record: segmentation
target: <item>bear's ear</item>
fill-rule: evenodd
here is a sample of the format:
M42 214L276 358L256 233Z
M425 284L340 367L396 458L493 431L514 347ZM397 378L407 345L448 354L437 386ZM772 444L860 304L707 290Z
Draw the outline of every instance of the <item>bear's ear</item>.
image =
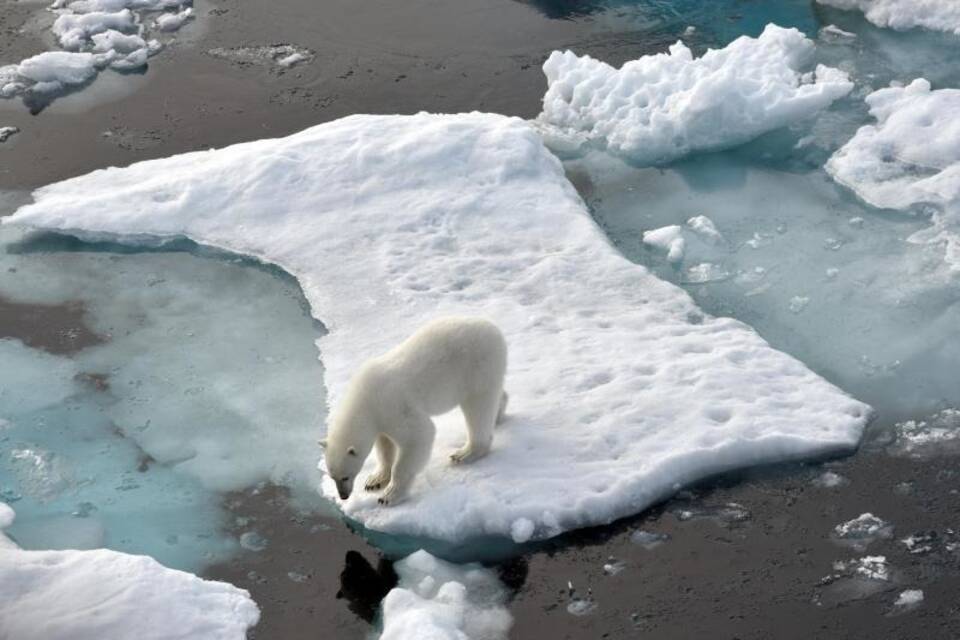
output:
M318 443L322 449L327 449L328 443L327 439L323 437L323 439L318 440Z
M348 454L352 456L356 456L357 455L356 451L354 447L349 447L347 451Z

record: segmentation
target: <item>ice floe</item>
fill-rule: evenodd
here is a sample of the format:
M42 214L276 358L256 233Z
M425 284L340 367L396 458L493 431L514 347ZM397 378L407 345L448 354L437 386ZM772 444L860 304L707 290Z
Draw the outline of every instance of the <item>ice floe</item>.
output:
M493 571L476 564L455 565L438 559L421 550L394 564L400 583L387 594L383 602L383 631L379 640L408 640L412 638L435 640L506 640L513 619L507 608L508 591Z
M741 37L721 50L710 50L697 59L682 41L672 45L668 53L644 56L617 69L599 60L569 52L555 51L543 65L548 84L539 121L550 144L564 149L584 144L606 148L645 165L668 162L693 152L731 147L788 124L812 116L852 90L853 86L844 72L821 64L811 71L803 71L811 60L815 45L798 30L768 25L759 38Z
M127 71L142 68L150 58L164 47L160 41L150 38L151 26L162 33L175 31L193 16L192 0L58 0L49 7L57 16L50 29L62 51L47 51L15 64L0 66L0 99L21 96L34 103L45 104L66 90L88 83L102 70L109 67L119 71ZM151 22L146 19L148 15L156 16Z
M912 242L943 245L945 261L955 269L960 269L960 89L932 90L929 82L920 77L905 87L889 87L872 93L865 99L877 123L861 127L853 137L828 160L826 170L836 181L851 189L868 204L882 208L905 209L920 205L933 206L933 227L910 236Z
M960 4L953 0L816 0L821 4L847 10L860 10L871 23L881 27L887 27L899 30L905 30L919 27L934 30L950 32L960 35Z
M149 557L124 554L104 549L85 551L23 551L1 531L14 521L14 511L7 505L0 502L0 637L21 640L155 640L177 638L203 638L213 640L242 640L259 619L259 610L246 591L223 582L207 581L186 572L168 569Z
M447 453L461 444L464 432L458 411L440 418L434 455L404 504L381 508L374 495L357 490L342 507L348 515L375 530L455 541L483 535L544 538L572 528L604 523L639 511L695 480L738 467L849 450L857 445L870 410L764 342L745 324L702 314L686 294L619 256L591 219L562 169L528 122L478 112L464 115L354 116L288 136L105 170L36 190L34 201L3 222L63 230L90 238L109 234L133 243L182 236L278 264L299 279L314 313L330 330L318 342L331 403L336 403L359 362L389 349L437 314L460 313L495 318L511 345L507 383L512 407L489 456L469 465L450 467ZM322 490L333 499L336 489L327 478Z

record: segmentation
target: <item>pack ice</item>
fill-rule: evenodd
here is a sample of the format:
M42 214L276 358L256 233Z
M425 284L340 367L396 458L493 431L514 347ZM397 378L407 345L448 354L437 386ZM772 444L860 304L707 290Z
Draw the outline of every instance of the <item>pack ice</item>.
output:
M954 0L816 0L821 4L847 10L859 10L873 24L898 30L905 30L919 27L934 30L950 32L960 35L960 4Z
M852 138L829 159L825 169L835 180L849 188L868 204L880 208L907 209L918 206L930 207L933 226L910 236L911 242L942 244L945 250L945 260L953 269L960 270L960 89L932 90L930 83L920 77L905 87L890 87L871 93L865 100L877 123L861 127Z
M510 536L517 541L549 537L568 529L604 523L639 511L703 476L739 467L850 450L857 445L870 410L786 355L769 347L753 330L735 320L705 316L683 291L629 262L612 248L532 126L522 120L489 114L436 115L423 113L415 116L352 116L281 139L265 140L100 171L36 190L34 200L5 221L93 237L108 234L130 242L182 236L278 264L299 279L313 312L330 330L318 343L331 403L336 403L358 364L398 343L427 321L441 314L481 315L495 320L506 334L511 353L506 386L511 394L510 414L486 459L452 468L447 453L462 444L465 432L458 412L440 417L434 455L406 502L386 509L376 504L376 495L357 490L342 507L346 514L374 530L459 542L478 535ZM321 490L335 500L334 484L326 477ZM357 485L375 464L372 456Z
M680 40L665 53L645 56L616 68L590 57L555 51L543 65L549 87L543 99L543 110L538 119L553 147L588 144L628 156L633 161L645 164L665 163L693 152L731 147L788 124L813 115L854 88L844 71L822 65L807 73L800 72L813 55L814 44L799 31L770 24L758 38L742 36L721 50L709 50L699 59Z
M102 549L87 551L23 551L1 531L14 520L14 511L0 501L0 637L21 640L165 640L192 638L215 640L244 640L247 630L258 622L259 610L246 591L225 583L203 580L191 574L166 568L147 556L130 555Z

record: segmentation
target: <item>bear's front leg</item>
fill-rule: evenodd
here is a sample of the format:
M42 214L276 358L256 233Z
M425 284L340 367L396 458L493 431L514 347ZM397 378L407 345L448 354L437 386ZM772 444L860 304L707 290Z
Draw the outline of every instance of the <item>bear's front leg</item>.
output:
M428 416L416 416L408 424L402 425L398 431L405 435L402 439L398 438L395 442L395 449L396 453L390 481L377 501L384 506L398 503L407 497L410 488L416 477L426 465L430 457L435 433L435 426Z
M379 464L377 471L368 477L365 484L366 491L373 491L378 490L386 486L390 483L392 475L392 469L395 462L396 454L396 448L392 440L388 437L382 434L376 440L375 446Z

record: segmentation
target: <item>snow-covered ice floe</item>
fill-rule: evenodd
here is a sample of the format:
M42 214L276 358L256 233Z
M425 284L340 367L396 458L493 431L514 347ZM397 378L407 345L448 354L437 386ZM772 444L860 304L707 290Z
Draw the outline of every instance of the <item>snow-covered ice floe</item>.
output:
M679 40L667 53L646 56L626 63L619 69L590 57L555 51L543 65L548 84L539 121L551 146L562 150L585 144L606 148L643 164L665 163L695 151L722 149L738 145L762 134L813 115L851 91L854 85L843 71L822 65L804 73L814 51L814 43L797 30L768 25L759 38L741 37L720 50L710 50L696 59L690 49Z
M33 99L48 99L65 90L88 83L104 68L126 71L142 68L150 57L162 49L163 43L150 37L152 29L164 32L175 31L193 17L192 0L57 0L49 7L57 16L51 29L62 51L47 51L24 60L17 64L0 65L0 98L10 98L21 95Z
M507 608L508 591L493 571L476 564L456 565L440 560L421 550L394 564L400 583L387 594L383 602L383 630L380 640L407 640L414 638L445 640L505 640L512 625L512 617Z
M374 530L459 542L475 536L509 536L518 542L549 537L568 529L604 523L638 512L702 477L748 465L848 451L856 447L871 411L788 356L769 347L753 330L735 320L705 316L685 293L619 255L592 220L558 162L528 122L498 115L476 113L459 115L353 116L293 135L100 171L36 190L34 200L3 222L65 231L89 238L107 234L131 243L181 236L278 264L299 279L314 314L330 331L317 342L324 365L330 402L335 405L360 363L391 348L429 320L441 314L483 315L498 322L511 348L506 386L511 394L510 412L489 456L468 465L450 466L447 453L461 445L465 432L458 411L441 417L434 455L406 502L383 509L373 494L358 490L341 506L348 515ZM335 501L335 484L325 477L322 491ZM372 455L356 486L375 467Z
M873 92L865 99L877 124L862 126L853 137L828 160L826 170L837 182L849 188L870 205L881 208L906 209L921 205L932 207L932 226L911 236L909 240L917 243L938 244L944 246L944 259L953 269L960 269L960 89L932 90L929 82L921 78L904 87L890 87Z
M212 640L242 640L259 619L259 610L246 591L226 583L204 580L192 574L167 568L147 556L130 555L103 549L84 551L23 551L1 531L13 522L15 512L7 505L0 502L0 637L18 640L145 640L200 638Z
M960 35L960 4L955 0L816 0L821 4L845 10L860 10L869 21L877 26L903 30L918 28L950 32Z

